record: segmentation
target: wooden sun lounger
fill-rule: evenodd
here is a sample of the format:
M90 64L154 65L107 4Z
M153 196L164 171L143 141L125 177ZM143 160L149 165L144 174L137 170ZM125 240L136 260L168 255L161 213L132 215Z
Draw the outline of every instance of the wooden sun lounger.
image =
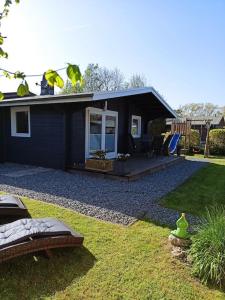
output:
M29 215L27 208L20 198L10 195L1 195L0 198L0 216L8 216L12 217L17 216L24 217L28 217Z
M21 219L11 223L4 225L0 226L0 262L2 262L18 256L21 256L29 253L33 253L41 251L45 251L48 256L50 256L49 250L55 248L74 247L83 245L83 236L73 231L69 228L63 223L57 220L50 218L44 218L42 219Z

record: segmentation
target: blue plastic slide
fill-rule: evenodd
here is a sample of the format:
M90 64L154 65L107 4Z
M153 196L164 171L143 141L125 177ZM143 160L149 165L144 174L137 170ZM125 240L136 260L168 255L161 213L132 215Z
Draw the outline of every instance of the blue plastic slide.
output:
M169 152L171 155L175 153L177 146L181 136L182 135L178 133L174 133L174 134L171 139L168 147Z

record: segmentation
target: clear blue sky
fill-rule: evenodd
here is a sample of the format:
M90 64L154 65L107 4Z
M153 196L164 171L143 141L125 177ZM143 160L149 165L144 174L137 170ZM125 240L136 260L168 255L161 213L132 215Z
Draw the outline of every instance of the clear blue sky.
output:
M49 68L58 68L63 66L68 62L79 64L83 71L88 63L94 62L111 68L118 67L128 78L133 73L140 73L146 76L149 84L155 87L173 107L190 102L212 102L219 105L225 105L225 0L124 0L87 0L83 1L71 0L62 1L58 0L21 0L21 4L13 5L9 17L3 23L2 32L8 36L5 48L9 53L10 57L8 61L1 62L1 66L11 70L22 70L28 73L41 73ZM15 90L15 85L0 78L0 90L7 91ZM39 92L33 83L39 79L29 80L31 88L34 92Z

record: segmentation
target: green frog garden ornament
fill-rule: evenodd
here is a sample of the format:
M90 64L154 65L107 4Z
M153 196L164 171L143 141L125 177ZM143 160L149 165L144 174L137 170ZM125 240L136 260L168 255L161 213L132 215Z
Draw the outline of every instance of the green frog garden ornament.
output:
M190 236L189 232L188 234L188 229L189 225L185 217L185 213L182 213L180 218L176 221L177 229L172 231L171 232L172 235L178 238L184 239L188 239Z

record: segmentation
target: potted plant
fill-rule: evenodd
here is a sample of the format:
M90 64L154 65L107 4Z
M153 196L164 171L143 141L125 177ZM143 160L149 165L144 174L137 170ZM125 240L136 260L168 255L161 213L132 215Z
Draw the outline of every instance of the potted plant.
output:
M127 161L130 157L130 155L128 152L127 154L119 153L117 156L117 158L114 163L114 172L119 175L125 175L129 173L130 173L130 166L127 162Z
M91 158L86 160L85 167L87 169L99 171L108 172L113 170L113 161L106 158L106 152L102 150L99 150L95 152Z

